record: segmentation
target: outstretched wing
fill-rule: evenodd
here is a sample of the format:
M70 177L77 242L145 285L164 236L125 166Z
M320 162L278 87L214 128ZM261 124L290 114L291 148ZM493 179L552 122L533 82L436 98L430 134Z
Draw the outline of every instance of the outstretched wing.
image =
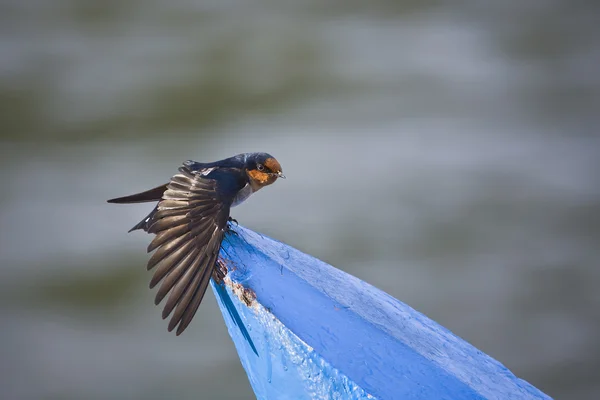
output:
M202 170L197 172L191 170L184 164L172 178L148 224L147 232L157 234L148 247L148 252L155 251L148 262L148 270L156 268L150 284L150 289L162 282L154 300L157 305L169 294L162 313L163 320L173 313L167 330L171 331L177 326L176 335L181 334L189 324L196 312L206 291L219 254L222 241L226 230L231 203L220 197L217 188L218 182L205 176Z

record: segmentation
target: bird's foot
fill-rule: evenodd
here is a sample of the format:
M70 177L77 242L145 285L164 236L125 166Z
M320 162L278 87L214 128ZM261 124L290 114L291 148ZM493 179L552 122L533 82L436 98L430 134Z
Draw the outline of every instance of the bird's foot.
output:
M237 227L239 225L237 221L237 220L234 219L230 217L228 219L227 229L226 227L226 233L229 233L239 236L238 232L233 229L232 226L232 225L234 221Z

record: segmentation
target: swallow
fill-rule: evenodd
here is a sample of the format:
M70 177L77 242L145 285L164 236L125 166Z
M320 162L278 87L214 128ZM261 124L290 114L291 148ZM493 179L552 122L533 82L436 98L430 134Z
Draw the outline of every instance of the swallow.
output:
M142 230L155 236L147 248L147 253L154 252L147 263L147 270L156 269L150 283L150 289L161 283L155 298L156 306L169 294L162 313L163 320L172 314L168 327L169 332L177 326L176 335L180 335L188 326L200 305L216 266L223 239L228 229L228 221L233 220L230 215L230 209L240 204L256 191L275 182L279 178L285 178L280 163L272 156L266 153L244 153L217 162L203 163L189 160L185 161L168 183L140 193L108 200L109 203L129 203L158 202L152 212L129 231Z

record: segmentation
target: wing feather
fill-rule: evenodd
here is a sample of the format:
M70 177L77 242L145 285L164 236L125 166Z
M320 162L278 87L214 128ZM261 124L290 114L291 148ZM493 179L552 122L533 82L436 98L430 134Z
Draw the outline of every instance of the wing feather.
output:
M171 254L160 261L157 265L150 283L150 288L153 288L159 282L177 268L181 267L186 268L192 260L185 261L185 258L190 254L195 254L193 250L195 245L193 241L188 241Z
M218 182L208 177L205 170L193 171L184 165L172 178L158 204L157 209L148 223L148 232L157 234L148 247L148 252L154 251L147 264L148 269L156 268L150 283L151 288L160 283L154 302L158 305L168 295L162 314L164 319L172 314L168 327L169 332L177 327L176 334L180 334L186 329L201 303L213 273L224 236L232 199L221 199L217 188Z
M174 267L166 274L156 295L155 300L155 304L159 304L181 278L182 274L186 272L193 263L198 261L197 257L200 252L198 249L194 249L179 263ZM165 313L163 311L163 316Z
M185 208L162 208L158 210L154 216L155 219L161 219L170 216L175 216L186 215L189 211Z
M188 284L183 295L178 302L173 315L170 321L168 329L170 331L181 322L183 315L187 312L195 312L200 303L198 302L194 309L194 304L193 300L196 293L201 291L203 296L212 275L212 268L206 268L210 265L213 266L216 261L212 254L208 254L205 252L202 262L204 267L197 270L191 284ZM214 247L209 245L207 248ZM217 235L212 237L215 239Z
M164 307L162 315L163 319L167 318L185 295L189 286L193 283L200 269L196 267L189 268L189 266L180 279L175 282ZM205 256L203 252L199 252L192 264L193 266L199 265ZM173 321L172 317L171 321Z
M166 243L158 248L154 253L149 260L147 264L147 269L150 270L160 262L187 244L192 243L193 238L192 233L188 231L184 234Z
M184 209L188 208L188 203L184 201L176 200L169 200L163 199L161 202L161 207L164 209Z
M155 221L154 222L154 218L150 223L148 230L149 233L157 233L162 231L168 229L185 224L189 224L189 218L185 215L179 215L177 216L171 216L165 217ZM159 211L160 209L160 201L159 203Z
M180 225L180 226L159 232L152 241L148 247L147 252L151 252L160 246L164 244L170 240L183 234L188 231L189 228L185 225Z
M195 291L194 295L190 302L183 312L181 316L180 322L176 334L178 335L182 333L187 327L193 318L205 294L212 275L212 273L208 273L208 269L204 275L201 281L199 287ZM208 264L213 265L217 262L218 252L212 253L212 255L210 260ZM176 315L172 318L175 319Z

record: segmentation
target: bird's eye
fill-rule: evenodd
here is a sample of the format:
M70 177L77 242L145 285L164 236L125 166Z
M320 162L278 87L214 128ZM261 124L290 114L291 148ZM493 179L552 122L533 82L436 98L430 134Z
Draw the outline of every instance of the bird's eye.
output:
M257 163L257 168L259 171L263 171L264 170L264 166L263 165L259 163L258 165Z

